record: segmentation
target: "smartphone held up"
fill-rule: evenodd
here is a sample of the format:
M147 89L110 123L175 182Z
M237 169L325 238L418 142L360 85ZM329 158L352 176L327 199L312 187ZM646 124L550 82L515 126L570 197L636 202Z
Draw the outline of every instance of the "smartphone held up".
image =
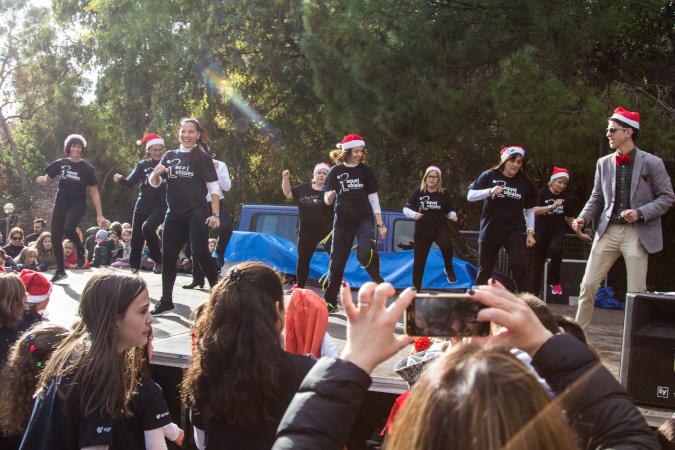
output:
M490 332L490 322L478 322L477 317L478 312L486 306L479 302L470 298L467 294L447 293L427 293L423 294L417 294L406 310L404 321L406 333L411 336L444 337L488 336Z

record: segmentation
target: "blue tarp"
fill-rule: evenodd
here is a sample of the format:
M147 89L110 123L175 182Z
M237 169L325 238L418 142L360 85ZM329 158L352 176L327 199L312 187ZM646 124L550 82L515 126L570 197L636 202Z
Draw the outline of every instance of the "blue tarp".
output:
M231 262L260 261L280 272L296 275L297 250L295 245L287 240L271 234L263 233L235 231L226 249L225 260ZM453 264L458 283L449 284L443 270L444 264L440 251L435 249L430 251L425 270L423 289L466 289L474 285L477 269L468 262L453 258ZM398 289L402 289L412 285L413 250L381 253L381 273L384 279ZM356 254L351 252L343 275L352 287L359 287L371 279L356 258ZM329 258L327 253L318 252L313 255L310 266L310 279L318 280L328 272Z

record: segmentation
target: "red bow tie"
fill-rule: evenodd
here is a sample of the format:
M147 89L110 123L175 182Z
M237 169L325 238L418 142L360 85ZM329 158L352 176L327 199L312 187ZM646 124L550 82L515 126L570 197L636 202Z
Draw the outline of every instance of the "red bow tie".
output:
M616 157L616 162L619 166L625 164L630 164L631 162L629 154L625 154L621 155L617 154Z

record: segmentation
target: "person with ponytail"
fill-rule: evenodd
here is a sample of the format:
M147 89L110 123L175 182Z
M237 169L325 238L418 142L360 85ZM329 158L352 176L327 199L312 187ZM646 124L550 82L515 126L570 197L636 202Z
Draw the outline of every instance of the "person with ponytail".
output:
M535 228L534 209L536 202L536 187L535 182L529 171L525 159L525 150L517 145L502 148L500 164L482 173L468 188L467 200L472 202L483 200L484 204L481 219L479 237L479 265L475 285L484 285L492 277L493 269L501 248L504 247L509 259L509 267L512 272L517 292L530 292L523 238L523 215L527 231L526 246L531 248L535 243L534 232Z
M290 173L287 169L282 172L282 190L287 199L296 199L298 206L298 221L296 227L299 236L297 246L298 259L296 269L296 276L297 284L293 287L304 288L309 276L311 258L318 245L321 241L323 246L330 253L332 242L332 230L334 218L334 212L333 207L328 205L324 202L322 189L328 172L331 168L329 164L322 162L315 166L313 173L313 178L311 182L304 182L292 187L290 181Z
M347 261L355 238L358 240L357 258L375 283L380 283L384 281L380 273L380 259L377 250L377 240L373 223L374 216L380 240L386 238L387 230L382 220L378 194L379 187L373 168L363 163L366 155L365 143L362 137L351 134L344 137L342 143L337 144L338 150L332 151L330 156L336 165L329 172L323 187L324 193L324 201L329 205L334 205L335 215L333 231L333 239L329 270L329 279L324 298L330 313L337 311L338 295Z
M158 134L148 133L137 142L138 146L145 142L146 151L150 157L137 163L133 171L125 178L117 172L112 179L127 188L131 188L140 181L139 194L135 206L132 223L131 248L129 259L129 264L133 273L137 273L140 269L143 244L147 243L150 258L154 261L154 273L160 274L162 270L162 257L157 230L164 220L167 208L166 197L166 181L161 179L158 189L150 185L150 177L164 154L165 150L164 140Z
M206 226L216 229L220 227L220 188L212 157L207 153L209 149L206 143L208 136L207 130L194 118L181 119L179 132L180 148L166 152L150 176L150 186L159 187L162 179L166 180L166 192L167 209L163 230L162 260L169 263L162 265L162 297L151 313L155 315L174 309L173 298L173 291L177 270L175 262L185 243L190 240L194 261L199 264L211 287L216 285L218 278L218 271L211 258L208 248L208 230ZM207 194L211 195L211 210L206 200Z
M85 286L79 300L79 320L51 356L42 373L35 396L35 405L21 445L21 449L85 449L91 447L106 449L112 444L112 429L114 420L130 414L127 404L136 389L139 363L128 350L146 344L153 319L149 312L150 301L146 284L140 277L107 271L101 271L92 276Z
M86 261L85 249L76 228L86 212L86 188L88 187L96 211L98 227L103 228L108 224L102 213L100 197L98 189L98 182L94 168L81 157L86 150L86 140L81 135L72 134L65 139L63 151L67 157L59 159L51 163L45 170L46 175L37 177L37 182L41 185L48 185L54 178L59 177L58 185L51 220L51 233L59 244L64 235L75 244L77 259L77 268L84 268ZM61 245L53 245L57 268L51 280L55 282L67 277L64 265L63 250Z

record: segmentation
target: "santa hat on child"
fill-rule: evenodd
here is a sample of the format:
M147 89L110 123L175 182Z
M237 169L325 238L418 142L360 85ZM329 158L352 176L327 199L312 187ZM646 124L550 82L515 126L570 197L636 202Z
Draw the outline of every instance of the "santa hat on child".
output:
M442 172L440 168L436 166L432 165L430 165L425 171L424 177L425 176L431 171L437 171L439 175L439 178L442 174Z
M525 150L521 147L517 146L511 146L509 147L505 147L505 148L501 150L501 161L503 162L505 161L513 155L515 154L519 154L523 156L524 158L525 154Z
M27 302L32 303L40 303L43 301L48 299L51 293L53 286L45 276L35 271L24 269L19 276L24 284L27 292Z
M358 135L354 134L351 134L344 136L342 143L339 143L335 146L339 149L346 150L356 147L363 146L365 147L365 143L362 137Z
M628 111L621 107L618 107L610 118L610 120L615 119L620 121L634 128L638 129L640 128L639 121L639 113L633 112Z
M159 135L152 133L147 133L147 134L143 136L140 140L136 141L137 146L143 144L141 143L146 143L146 149L153 145L158 144L164 145L164 140Z
M64 149L63 147L64 152L67 155L66 151L71 141L75 139L81 141L83 148L86 148L86 141L83 136L82 136L78 134L71 134L65 139L64 144Z
M315 167L313 171L313 176L316 176L317 172L320 170L324 169L328 171L330 171L331 167L331 165L327 163L323 162L319 162Z
M550 181L554 181L553 180L558 178L563 177L567 178L569 181L569 173L567 169L555 167L554 168Z

